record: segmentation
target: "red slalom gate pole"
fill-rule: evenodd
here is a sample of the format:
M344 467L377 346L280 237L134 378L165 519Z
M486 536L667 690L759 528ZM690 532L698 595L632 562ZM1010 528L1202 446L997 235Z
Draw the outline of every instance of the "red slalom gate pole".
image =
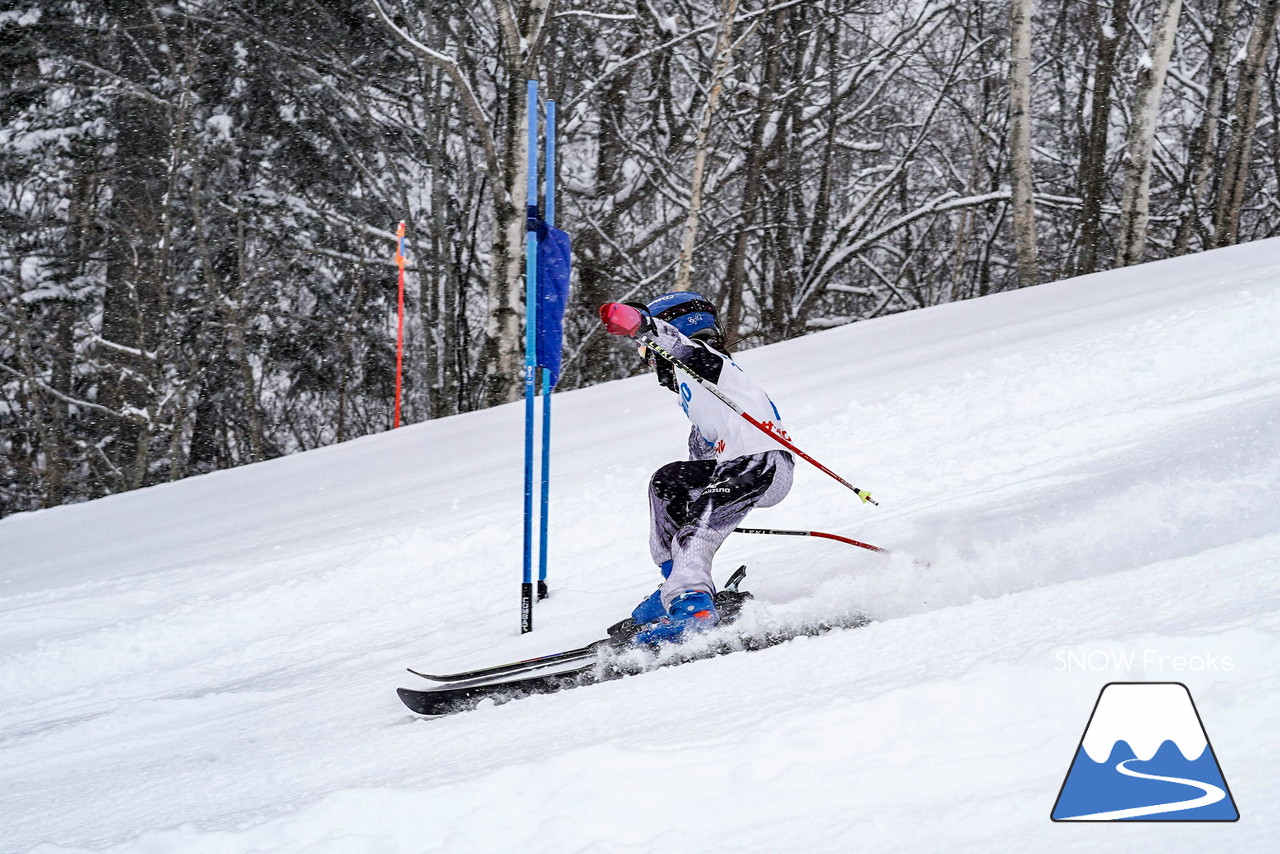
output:
M397 231L397 247L395 259L399 269L396 364L395 404L393 429L400 427L401 414L402 384L403 348L404 315L405 309L405 270L404 241L406 230L406 225L404 221L400 221Z

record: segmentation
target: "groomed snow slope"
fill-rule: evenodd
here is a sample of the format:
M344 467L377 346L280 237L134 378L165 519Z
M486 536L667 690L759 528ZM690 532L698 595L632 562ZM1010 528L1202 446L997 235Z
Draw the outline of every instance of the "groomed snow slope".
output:
M413 718L394 696L406 666L452 669L533 655L592 640L652 588L644 494L647 473L683 450L685 423L671 396L643 377L556 396L551 588L530 635L518 635L523 408L515 405L428 423L298 456L0 522L0 851L391 852L1118 850L1265 850L1280 829L1280 241L1272 240L858 324L741 354L739 362L771 391L799 445L879 498L880 508L865 507L830 479L803 465L789 500L752 516L751 524L843 532L933 562L929 569L823 540L733 536L720 553L720 576L746 562L762 619L824 618L865 610L873 625L432 721ZM1101 686L1123 680L1182 681L1189 686L1242 817L1237 824L1057 825L1048 816Z

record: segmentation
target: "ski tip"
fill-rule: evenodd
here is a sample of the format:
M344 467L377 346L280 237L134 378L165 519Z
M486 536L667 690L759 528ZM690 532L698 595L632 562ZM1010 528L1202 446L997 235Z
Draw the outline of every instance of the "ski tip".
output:
M436 675L420 672L411 668L406 668L407 672L422 678L434 681L447 681L442 675Z
M425 696L424 692L401 688L397 688L397 695L406 707L411 711L420 716L428 718L442 717L438 714L433 710L426 707L423 702Z

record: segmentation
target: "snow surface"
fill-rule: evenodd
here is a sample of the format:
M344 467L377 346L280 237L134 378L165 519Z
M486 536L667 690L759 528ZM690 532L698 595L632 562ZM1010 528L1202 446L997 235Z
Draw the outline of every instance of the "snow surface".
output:
M519 636L522 406L467 414L232 471L0 521L0 851L295 852L863 851L1269 850L1280 827L1280 582L1280 241L1271 240L857 324L741 354L740 361L774 396L798 445L881 500L874 509L805 465L788 501L750 517L751 525L833 531L900 551L890 559L822 539L732 536L717 559L721 578L743 562L764 618L815 619L865 611L872 625L431 721L407 713L393 689L415 683L403 666L451 670L540 654L593 640L652 588L644 490L650 471L684 451L685 421L665 390L643 377L555 396L550 599L537 606L534 633ZM1048 817L1102 685L1143 679L1187 684L1243 818L1236 824L1053 825Z

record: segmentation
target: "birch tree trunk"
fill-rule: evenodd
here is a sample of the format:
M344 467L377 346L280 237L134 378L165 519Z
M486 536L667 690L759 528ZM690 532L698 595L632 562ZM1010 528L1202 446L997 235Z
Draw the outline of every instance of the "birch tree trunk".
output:
M481 360L484 379L482 397L485 407L515 401L519 391L519 377L523 367L523 338L521 328L524 313L522 284L524 269L522 258L525 240L525 194L527 183L526 93L523 86L517 87L513 73L505 90L499 96L502 103L495 135L501 155L499 171L490 175L494 210L488 286L488 306Z
M489 274L489 308L482 362L486 373L483 402L490 407L518 399L523 365L524 273L523 255L526 229L525 198L528 176L526 80L536 76L540 52L547 36L553 0L527 0L517 3L506 0L491 0L498 19L507 84L505 94L499 94L500 106L496 134L502 155L502 169L491 177L495 211L491 262Z
M462 372L457 369L460 352L458 306L462 296L457 266L452 263L437 263L434 269L424 268L419 273L421 297L420 304L421 325L429 344L424 349L425 376L428 389L428 418L439 418L458 411ZM448 169L452 161L447 157L451 111L434 112L426 132L432 140L428 156L431 208L430 235L416 237L414 243L430 245L431 258L443 260L453 257L450 235L450 214ZM437 65L427 76L428 91L433 102L440 103L446 96L446 74ZM428 44L435 51L443 51L445 44L443 24L432 17Z
M100 390L100 403L121 415L110 451L111 476L124 489L138 488L145 478L149 422L146 416L157 394L152 383L154 356L161 330L164 293L162 248L167 165L171 127L164 107L151 98L140 97L157 67L163 67L161 32L150 4L141 0L124 0L115 7L126 34L120 37L120 75L131 86L117 95L113 112L118 155L112 181L106 260L106 284L98 349L103 362L110 366L114 375Z
M729 263L726 291L726 305L724 327L729 348L736 344L743 313L743 295L746 278L746 258L751 238L750 224L755 220L755 209L759 205L763 184L763 170L768 143L766 135L773 118L773 101L780 70L779 49L787 15L786 8L772 13L762 58L764 72L757 96L748 157L747 171L744 181L742 207L743 213Z
M1130 0L1113 0L1109 22L1099 26L1096 65L1089 128L1081 163L1080 174L1083 187L1079 232L1079 254L1075 274L1081 276L1097 270L1098 247L1102 236L1102 202L1106 187L1107 145L1112 103L1112 92L1118 64L1117 58L1127 23Z
M712 76L706 102L703 107L696 136L694 165L690 185L690 204L684 230L681 250L677 264L674 289L678 291L690 290L692 271L692 258L700 222L710 130L723 87L724 79L731 64L734 46L733 25L739 0L725 0L720 32L715 50Z
M1249 41L1231 116L1230 136L1215 220L1214 246L1234 245L1238 240L1241 209L1250 168L1251 151L1267 59L1280 15L1280 0L1262 0Z
M1018 283L1021 288L1039 283L1033 178L1031 158L1031 36L1034 0L1012 0L1009 135L1012 200L1012 220Z
M527 180L525 80L536 73L539 56L547 38L553 0L489 0L499 31L498 61L502 72L494 115L487 114L480 98L481 85L473 86L462 63L455 57L430 47L412 36L388 15L380 0L369 0L382 26L422 60L438 66L446 73L458 93L483 147L492 197L492 229L484 344L481 351L482 403L489 406L516 400L520 389L523 360L523 270L522 257L525 233L524 196Z
M1201 219L1200 209L1204 192L1212 176L1215 159L1215 147L1226 85L1230 67L1232 37L1239 0L1220 0L1209 59L1210 77L1205 100L1203 117L1192 140L1188 158L1184 211L1174 245L1174 254L1181 255L1188 251L1191 237ZM1211 235L1205 242L1212 242Z
M1150 179L1152 150L1162 94L1182 9L1182 0L1162 0L1155 16L1148 52L1140 59L1136 99L1127 142L1124 185L1122 193L1117 266L1128 266L1142 261L1145 248L1150 209Z

